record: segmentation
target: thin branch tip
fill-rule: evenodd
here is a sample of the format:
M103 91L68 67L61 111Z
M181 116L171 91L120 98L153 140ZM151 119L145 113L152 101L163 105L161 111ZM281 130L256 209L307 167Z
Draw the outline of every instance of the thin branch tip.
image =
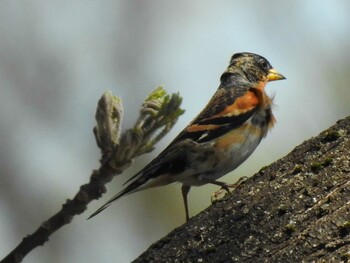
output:
M93 130L96 142L101 151L100 169L93 170L88 183L81 186L74 198L66 201L58 212L48 219L35 231L23 239L18 246L7 255L0 263L21 262L25 256L35 248L44 244L54 232L72 221L73 217L82 213L87 209L87 206L92 200L100 198L106 191L105 185L111 181L115 175L120 174L129 167L136 157L152 150L157 142L166 134L175 123L184 110L180 109L181 98L178 94L169 98L163 87L159 87L147 96L141 108L139 117L134 127L121 133L121 128L123 116L123 104L121 98L113 95L111 91L106 91L101 97L98 102L95 117L96 121L96 125ZM88 219L98 214L94 213ZM101 210L97 210L99 214L105 207Z

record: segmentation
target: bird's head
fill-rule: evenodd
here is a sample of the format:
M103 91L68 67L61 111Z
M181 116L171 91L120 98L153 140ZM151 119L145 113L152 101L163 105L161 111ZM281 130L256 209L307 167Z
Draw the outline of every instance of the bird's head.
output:
M243 53L237 53L232 56L229 66L225 72L222 76L222 80L228 75L236 75L238 82L241 78L242 82L251 83L255 83L266 82L285 79L283 75L277 72L265 58L259 55L251 53L245 52Z

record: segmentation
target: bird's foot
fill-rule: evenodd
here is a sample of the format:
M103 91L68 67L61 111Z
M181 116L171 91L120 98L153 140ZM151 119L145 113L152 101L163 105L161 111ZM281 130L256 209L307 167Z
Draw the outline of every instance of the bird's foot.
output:
M236 183L230 184L226 184L221 187L222 188L212 194L211 199L211 203L214 203L220 200L228 194L230 194L238 187L248 179L248 177L246 176L244 176L240 178L239 179ZM232 190L229 189L231 188Z

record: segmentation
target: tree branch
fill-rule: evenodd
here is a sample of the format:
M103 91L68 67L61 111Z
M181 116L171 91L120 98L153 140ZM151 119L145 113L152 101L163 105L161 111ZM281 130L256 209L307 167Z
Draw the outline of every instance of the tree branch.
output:
M304 142L285 157L264 168L237 188L232 194L215 203L207 209L193 218L186 224L174 230L168 235L154 244L138 258L133 262L317 262L349 262L350 256L350 117L340 121L316 137Z
M94 130L95 137L102 154L100 168L92 172L89 183L81 186L79 191L72 200L68 199L60 211L47 220L43 222L37 230L23 239L21 243L0 262L4 263L21 262L28 253L35 248L44 244L52 234L63 226L70 223L73 217L82 213L86 210L87 206L92 200L100 198L106 191L105 185L112 180L114 176L120 174L129 167L134 158L140 155L151 151L156 143L165 136L168 131L173 127L179 116L185 111L180 108L182 99L178 94L166 95L164 88L158 88L148 96L141 107L140 115L136 123L132 129L127 130L120 136L123 111L122 102L119 97L113 96L111 92L105 92L99 101L96 113L96 118L97 124Z

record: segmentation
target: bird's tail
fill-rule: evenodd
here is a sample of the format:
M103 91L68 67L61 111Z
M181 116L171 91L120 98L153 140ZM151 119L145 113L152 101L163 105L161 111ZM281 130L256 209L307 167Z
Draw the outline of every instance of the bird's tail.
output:
M140 181L142 180L136 180L114 196L102 206L87 218L89 219L95 216L101 212L105 209L113 202L123 196L131 193L135 191L139 186L143 184L144 183Z

